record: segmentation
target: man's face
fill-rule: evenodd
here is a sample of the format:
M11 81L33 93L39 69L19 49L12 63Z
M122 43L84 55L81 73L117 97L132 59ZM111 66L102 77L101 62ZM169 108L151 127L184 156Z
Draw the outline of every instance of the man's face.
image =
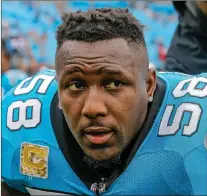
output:
M82 149L86 154L96 160L107 160L122 152L136 134L142 125L146 116L148 101L148 92L149 86L147 83L148 78L147 71L143 71L142 67L147 66L146 56L140 52L133 52L133 50L124 39L118 38L105 41L100 41L91 43L75 41L66 41L59 50L56 57L58 86L59 100L67 123L72 133Z

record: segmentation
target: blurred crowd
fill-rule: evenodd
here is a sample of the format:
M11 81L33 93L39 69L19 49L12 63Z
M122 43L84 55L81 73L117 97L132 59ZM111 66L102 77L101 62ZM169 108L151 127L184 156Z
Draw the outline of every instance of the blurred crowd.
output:
M5 91L15 84L21 81L23 77L31 76L38 72L40 69L47 68L53 69L55 56L56 45L55 34L57 26L61 23L61 14L65 11L73 11L80 10L84 11L91 8L96 8L109 7L114 8L118 7L123 8L129 8L129 11L144 25L145 37L151 63L155 65L159 68L163 68L166 57L166 53L178 22L177 18L177 14L173 7L172 2L168 1L125 1L120 1L2 1L2 85ZM9 85L10 77L13 77L12 81ZM6 83L8 87L4 87Z

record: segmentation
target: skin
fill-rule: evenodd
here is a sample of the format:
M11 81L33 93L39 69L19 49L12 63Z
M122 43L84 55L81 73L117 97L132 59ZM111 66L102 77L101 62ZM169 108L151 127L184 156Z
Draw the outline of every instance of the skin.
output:
M125 39L119 38L114 39L94 42L90 43L71 40L64 42L61 48L57 52L56 61L59 101L67 123L72 133L80 146L86 154L96 160L100 161L107 160L122 152L136 135L143 124L146 117L148 106L148 97L153 95L156 85L156 75L153 68L149 69L147 53L142 46L138 46L135 44L129 44ZM86 135L86 128L90 129L97 126L111 131L112 135L106 143L100 145L92 143Z
M200 1L198 1L196 2L200 10L207 16L207 1L202 1L204 2Z
M148 97L153 96L156 85L156 76L154 68L147 69L149 65L146 51L142 48L129 44L122 38L105 41L100 41L92 43L73 41L66 41L57 53L56 60L57 70L58 90L60 102L62 109L69 127L77 141L86 154L98 160L106 160L117 154L122 152L123 150L137 133L145 121L148 105ZM97 123L114 130L112 137L108 141L105 145L91 145L87 138L80 131L90 123ZM17 195L22 193L10 187L2 182L2 195ZM83 80L86 85L75 84L77 78ZM115 73L107 74L106 69L119 71L119 74ZM74 67L78 68L85 73L74 72ZM100 74L96 74L100 69L105 70ZM124 82L120 85L117 80ZM73 73L68 74L73 70Z
M4 50L2 50L2 73L3 73L9 70L10 64L10 59L6 54Z

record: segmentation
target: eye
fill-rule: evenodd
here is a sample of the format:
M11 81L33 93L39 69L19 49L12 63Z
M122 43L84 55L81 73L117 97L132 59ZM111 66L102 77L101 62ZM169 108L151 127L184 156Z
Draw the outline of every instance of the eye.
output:
M85 83L81 81L74 81L76 82L71 82L68 87L70 90L77 91L84 90L85 88Z
M123 85L123 83L117 80L109 82L106 86L107 89L115 89Z

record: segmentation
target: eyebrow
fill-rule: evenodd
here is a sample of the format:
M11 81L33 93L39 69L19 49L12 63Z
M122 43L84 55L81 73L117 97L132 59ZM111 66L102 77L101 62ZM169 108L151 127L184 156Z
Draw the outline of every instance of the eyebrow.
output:
M68 75L72 75L74 73L80 73L84 74L84 72L81 68L77 67L65 67L63 71L62 76Z
M103 67L93 71L92 73L96 72L94 73L97 75L101 75L101 74L113 77L115 76L119 76L118 77L123 79L124 80L129 83L132 83L133 79L132 75L129 74L129 73L118 70L111 68ZM63 82L66 78L66 76L68 76L72 75L76 73L80 73L84 75L85 74L84 70L80 67L73 67L68 66L67 68L66 66L61 74L60 80L60 84L65 82Z
M100 69L94 71L96 75L106 74L107 75L117 75L124 76L125 74L118 70L113 69L104 67L103 67L99 68ZM64 68L62 75L62 76L71 75L75 73L80 73L85 74L84 70L79 67L68 67Z
M102 68L96 71L97 76L98 75L102 74L113 75L124 75L121 71L108 68L104 67L105 68Z

